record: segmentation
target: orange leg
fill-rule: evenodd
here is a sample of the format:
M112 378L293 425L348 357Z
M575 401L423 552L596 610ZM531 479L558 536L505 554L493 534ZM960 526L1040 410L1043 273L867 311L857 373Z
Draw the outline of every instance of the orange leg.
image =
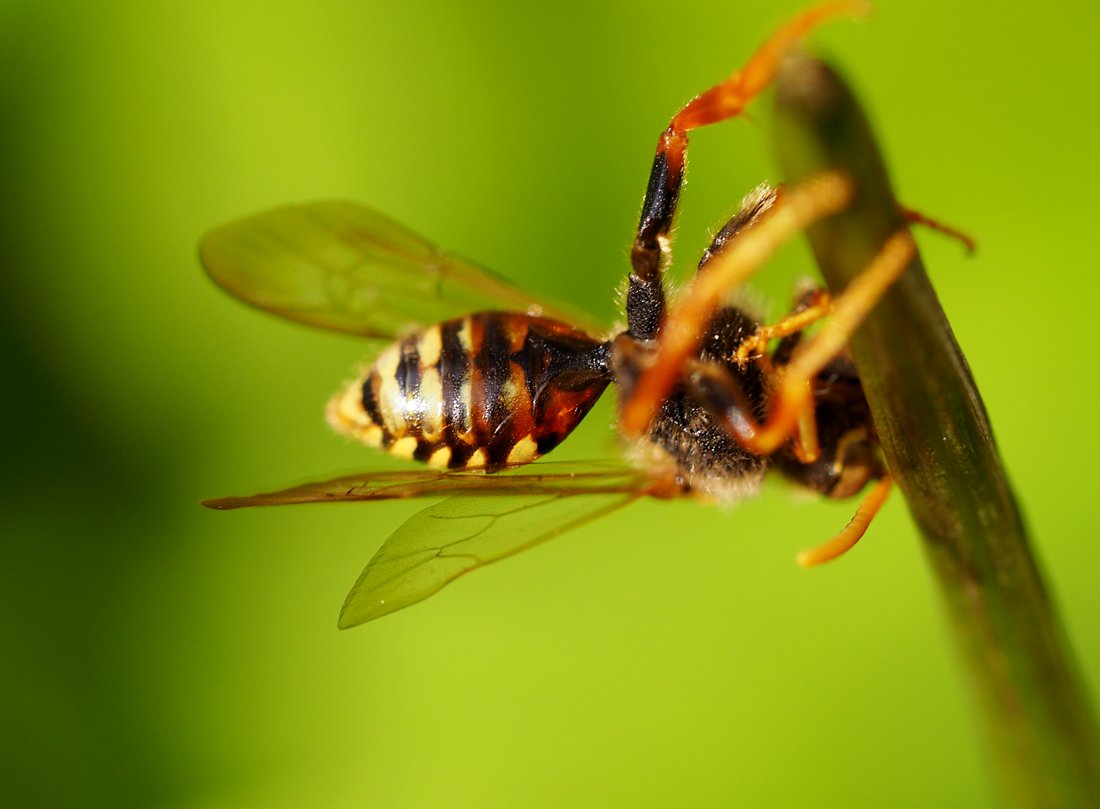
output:
M802 412L813 405L810 382L822 368L842 351L851 335L887 290L900 276L912 259L916 248L908 231L899 231L889 238L874 261L852 281L842 295L834 301L832 317L818 334L797 349L783 372L778 393L767 419L754 437L743 443L747 448L760 454L771 454L790 437Z
M968 234L929 217L915 210L900 206L902 214L908 223L923 226L947 236L955 239L963 244L968 254L973 255L976 250L976 241Z
M766 358L766 350L771 340L786 337L802 331L815 322L831 313L832 309L832 300L830 294L824 289L815 290L814 296L805 307L792 312L776 323L761 325L753 336L743 341L738 347L734 358L742 368L750 361Z
M871 5L864 0L835 0L809 8L777 30L753 55L744 67L730 75L727 79L695 97L672 119L667 130L662 135L658 150L667 152L670 167L681 167L687 142L686 135L690 130L734 117L741 113L748 102L769 86L773 80L783 56L801 39L822 23L839 16L866 14Z
M820 450L814 404L811 396L805 404L797 419L796 430L793 437L792 449L797 459L804 464L812 463L820 459Z
M734 358L743 369L749 362L756 362L773 380L776 374L772 359L767 353L768 345L773 339L782 339L801 334L809 326L831 313L832 309L832 299L828 291L822 288L815 288L807 295L803 295L793 311L777 322L760 326L754 335L740 344ZM811 402L799 416L797 429L792 441L792 450L800 462L807 464L815 462L820 456L815 410Z
M883 476L863 499L849 524L836 536L822 545L801 552L797 558L798 563L804 567L811 567L835 559L849 550L862 538L871 522L886 500L892 486L892 479L888 476Z

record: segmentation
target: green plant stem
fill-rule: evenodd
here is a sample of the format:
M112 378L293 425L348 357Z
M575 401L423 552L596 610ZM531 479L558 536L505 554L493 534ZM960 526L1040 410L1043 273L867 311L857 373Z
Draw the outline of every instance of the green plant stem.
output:
M850 341L890 471L905 496L946 602L954 633L969 670L971 687L979 702L1006 796L1019 807L1100 807L1100 745L1091 706L1029 546L1025 528L994 443L986 409L917 254L903 277L885 296ZM857 199L847 211L810 228L809 239L824 278L835 296L871 261L889 235L906 226L864 114L847 87L827 65L803 56L793 56L783 65L776 88L776 146L785 175L793 184L824 169L840 169L855 180Z

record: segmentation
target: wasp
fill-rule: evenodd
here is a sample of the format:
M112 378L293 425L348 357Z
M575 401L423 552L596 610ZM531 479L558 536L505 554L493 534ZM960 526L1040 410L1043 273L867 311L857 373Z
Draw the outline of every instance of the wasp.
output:
M330 201L280 208L219 228L203 238L199 257L209 276L235 297L290 320L388 343L361 374L330 400L326 419L339 432L426 467L355 475L263 494L206 501L213 508L426 497L446 498L414 515L390 536L364 570L344 603L339 625L348 628L420 601L470 570L509 556L644 497L694 497L710 502L728 502L752 494L770 470L823 497L848 498L867 490L852 521L829 542L801 555L808 566L841 555L863 535L891 487L859 375L846 349L847 338L909 262L915 248L907 229L894 235L856 282L834 300L823 288L800 289L788 315L771 324L728 299L782 242L846 206L854 191L847 177L829 173L792 188L761 185L748 194L705 252L689 289L670 301L663 278L670 256L670 233L684 177L689 131L735 117L772 81L784 53L822 21L858 10L860 3L832 2L809 9L777 30L738 72L689 101L659 136L631 254L625 297L625 326L610 334L568 309L538 301L490 271L436 246L376 211L351 202ZM618 424L626 449L623 459L583 463L530 463L551 451L571 433L609 386L618 392ZM915 213L911 220L937 225Z

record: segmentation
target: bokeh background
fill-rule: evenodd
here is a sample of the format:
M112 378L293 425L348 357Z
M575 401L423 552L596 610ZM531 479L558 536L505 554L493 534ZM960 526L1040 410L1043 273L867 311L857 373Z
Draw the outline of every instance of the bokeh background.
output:
M760 498L724 512L689 503L644 503L463 580L421 605L345 634L334 627L342 596L386 535L416 509L414 503L208 513L197 502L388 463L329 434L320 413L327 396L361 358L357 341L277 321L230 300L202 275L194 255L200 233L227 220L282 203L333 196L361 200L546 295L574 301L610 321L657 134L680 104L733 69L799 1L488 4L435 2L6 2L0 5L0 202L3 389L2 739L0 784L10 806L221 807L992 806L982 743L936 590L901 497L895 497L856 553L819 571L798 570L793 553L828 536L848 519L854 504L810 500L773 481ZM937 234L919 234L927 265L972 366L1087 681L1100 686L1100 623L1094 301L1097 293L1097 12L1091 3L1062 3L1024 12L984 3L881 1L869 22L834 22L813 37L811 48L836 60L869 107L904 202L972 231L982 244L975 260ZM680 223L677 269L688 268L748 187L775 176L767 99L752 118L697 134ZM811 262L803 244L787 247L754 287L779 310ZM612 410L605 401L560 455L591 458L613 451Z

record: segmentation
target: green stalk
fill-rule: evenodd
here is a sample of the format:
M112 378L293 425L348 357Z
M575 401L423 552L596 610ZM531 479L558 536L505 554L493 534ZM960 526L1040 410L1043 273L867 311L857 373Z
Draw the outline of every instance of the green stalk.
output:
M918 255L850 341L890 471L905 496L945 599L955 639L965 660L1006 797L1020 807L1100 807L1100 743L1091 706L1030 548L1023 521L995 446L987 412ZM827 168L843 171L856 182L856 200L848 210L809 229L809 240L825 281L835 296L871 261L889 235L906 226L866 119L849 89L828 66L801 55L786 60L776 87L776 147L785 176L793 184Z

